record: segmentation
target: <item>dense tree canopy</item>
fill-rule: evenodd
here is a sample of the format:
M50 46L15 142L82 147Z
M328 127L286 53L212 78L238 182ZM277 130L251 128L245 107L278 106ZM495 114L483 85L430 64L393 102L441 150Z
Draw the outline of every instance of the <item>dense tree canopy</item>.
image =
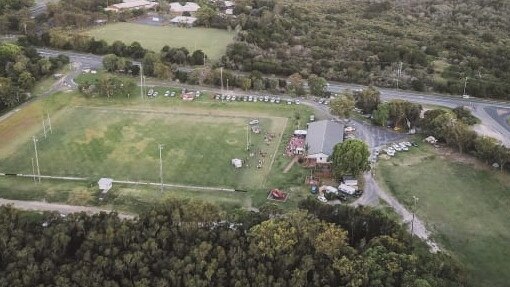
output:
M334 174L338 177L345 175L352 175L357 176L366 171L370 168L368 159L370 154L368 147L363 141L354 139L350 139L336 145L335 146L332 154L330 160L332 164Z
M17 105L25 100L37 80L45 76L49 75L57 69L68 63L69 59L65 56L60 56L52 58L43 58L36 53L35 49L13 44L0 44L0 110L6 107L12 107Z
M9 207L0 207L0 286L252 286L442 286L454 287L463 285L462 272L450 258L441 254L433 255L422 249L411 249L401 226L376 210L316 205L316 201L309 200L300 204L305 210L270 219L265 214L243 211L227 213L212 205L199 202L167 202L133 220L120 220L115 213L94 215L76 214L64 218L55 213L34 217Z

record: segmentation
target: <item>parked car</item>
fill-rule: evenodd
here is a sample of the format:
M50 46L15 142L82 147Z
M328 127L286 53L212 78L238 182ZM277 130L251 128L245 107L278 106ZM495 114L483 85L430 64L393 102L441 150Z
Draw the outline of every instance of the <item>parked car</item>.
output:
M279 104L281 100L278 96L275 101L276 104Z
M156 90L153 94L153 97L157 97L158 96L158 92Z
M176 93L175 92L171 92L170 96L172 97L176 96ZM218 98L217 97L217 99L218 99Z
M299 105L300 104L300 100L298 99L295 100L296 105Z
M348 126L343 130L346 132L354 132L356 129L354 127Z
M321 202L326 203L327 201L327 199L323 196L321 195L316 198Z
M253 100L253 96L249 96L248 99L249 102L252 102Z
M152 89L150 89L147 94L148 96L152 96L154 92L154 90Z
M269 96L265 96L264 98L264 102L268 102L269 100Z
M245 103L248 99L248 97L247 96L243 96L243 99L242 99Z
M287 100L287 104L290 105L292 104L292 100Z
M170 95L170 91L168 90L167 90L164 95L166 97L168 97Z

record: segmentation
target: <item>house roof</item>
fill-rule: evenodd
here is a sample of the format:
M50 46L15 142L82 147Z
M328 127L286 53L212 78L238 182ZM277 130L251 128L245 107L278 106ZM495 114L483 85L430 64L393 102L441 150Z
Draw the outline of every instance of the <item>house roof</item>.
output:
M324 121L319 121L310 123L307 132L306 140L306 144L308 147L308 153L309 155L321 153L328 155L328 156L332 154L334 146L339 143L343 141L344 126L340 123L327 120L322 120Z
M173 12L197 12L200 7L199 5L193 2L186 2L185 5L183 5L179 2L174 2L170 3L170 11Z
M142 7L151 8L157 5L158 5L158 3L146 1L144 0L138 0L134 1L131 1L122 3L114 4L110 6L109 7L117 9L129 9L138 8Z
M174 23L187 24L193 24L197 19L196 17L178 16L170 20L170 22Z

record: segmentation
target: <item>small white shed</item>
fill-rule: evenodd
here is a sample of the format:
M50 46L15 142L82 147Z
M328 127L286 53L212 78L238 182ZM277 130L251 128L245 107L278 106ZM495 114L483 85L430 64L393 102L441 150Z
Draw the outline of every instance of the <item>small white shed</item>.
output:
M102 178L98 181L99 189L102 190L102 193L106 193L111 189L113 180L110 178Z
M236 168L241 168L242 166L242 160L240 159L232 159L231 164L232 162L232 165Z

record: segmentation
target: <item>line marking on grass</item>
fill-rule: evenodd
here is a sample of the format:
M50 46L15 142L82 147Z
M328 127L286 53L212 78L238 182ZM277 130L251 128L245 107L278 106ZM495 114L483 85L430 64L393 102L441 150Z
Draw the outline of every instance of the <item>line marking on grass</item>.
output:
M163 186L166 187L172 187L188 189L199 190L218 191L231 192L235 192L235 189L231 188L219 187L201 186L191 185L176 184L170 183L164 183ZM16 176L21 177L30 178L37 177L49 179L65 180L72 181L89 181L93 178L75 177L57 176L41 175L41 176L29 174L16 174ZM161 186L161 183L150 182L138 181L132 181L114 180L113 178L112 182L115 183L137 185L144 185L157 186ZM0 172L0 176L6 176L6 174Z
M284 133L288 123L288 118L285 118L285 122L283 130L280 133L280 134L277 145L273 154L272 158L271 163L265 177L264 178L264 182L263 186L266 186L267 181L269 174L271 171L272 170L275 159L280 147L283 136Z

